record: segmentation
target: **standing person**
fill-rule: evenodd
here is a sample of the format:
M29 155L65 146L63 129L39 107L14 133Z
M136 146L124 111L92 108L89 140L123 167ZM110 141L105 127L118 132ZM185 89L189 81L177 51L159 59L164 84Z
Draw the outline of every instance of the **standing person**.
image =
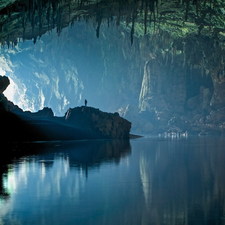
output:
M85 98L85 108L87 105L87 100Z

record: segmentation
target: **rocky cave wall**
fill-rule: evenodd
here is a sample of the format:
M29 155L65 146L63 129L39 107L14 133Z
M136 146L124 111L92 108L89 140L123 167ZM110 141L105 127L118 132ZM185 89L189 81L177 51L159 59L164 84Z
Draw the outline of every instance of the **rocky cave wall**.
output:
M88 99L88 104L106 111L115 111L122 106L124 107L128 104L138 105L139 91L140 91L143 66L136 66L135 62L142 63L141 59L136 53L136 48L130 48L129 34L121 28L116 27L109 29L107 25L103 26L101 33L101 37L97 40L93 27L88 25L84 22L79 22L71 28L65 28L59 37L54 30L50 35L46 34L34 45L32 41L27 41L23 43L19 43L15 48L9 49L5 48L1 50L2 67L15 83L18 87L14 95L14 101L23 108L36 111L45 106L51 107L57 115L62 115L70 107L84 104L84 98Z
M137 133L154 134L182 134L186 132L193 134L205 135L210 134L223 134L225 125L224 110L225 103L224 96L224 45L225 41L224 24L222 19L224 4L221 0L212 5L208 1L204 7L200 4L201 12L197 10L197 5L188 5L162 1L154 22L147 25L144 21L147 14L143 13L135 23L125 21L119 17L108 26L107 20L100 19L92 20L93 24L83 22L75 23L73 29L67 28L61 30L58 38L58 28L52 31L51 35L43 35L35 45L31 42L19 43L16 47L7 49L7 47L1 49L1 66L14 81L19 88L13 98L22 104L24 108L36 110L44 106L50 106L56 114L63 114L68 107L73 107L83 103L84 98L88 99L89 104L107 111L117 111L123 116L132 122L132 130ZM121 19L119 27L117 19ZM98 32L99 40L95 37ZM98 28L100 20L101 29ZM132 38L132 46L129 42Z
M180 40L175 39L166 32L159 29L153 33L142 37L135 37L132 48L129 42L130 34L122 27L113 26L109 30L107 26L102 26L100 39L96 39L92 28L80 23L71 28L66 28L59 37L55 34L43 36L40 41L35 44L26 42L20 44L14 49L1 51L1 56L3 56L8 67L7 74L13 78L16 82L21 83L21 91L25 89L26 104L31 108L37 110L44 106L51 107L56 114L62 114L69 108L83 103L84 98L88 98L89 104L107 111L117 111L124 117L132 122L132 131L138 133L153 134L166 133L183 133L188 132L194 134L222 134L224 129L224 112L225 108L224 89L224 64L223 60L224 52L223 45L217 41L208 37L196 36Z

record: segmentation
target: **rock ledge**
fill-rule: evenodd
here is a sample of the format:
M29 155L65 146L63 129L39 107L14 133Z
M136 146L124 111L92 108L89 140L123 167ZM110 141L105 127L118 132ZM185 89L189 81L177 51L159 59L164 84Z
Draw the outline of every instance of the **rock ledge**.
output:
M64 117L65 118L65 122L70 125L76 127L81 127L86 130L88 130L95 133L95 134L101 138L123 139L127 139L129 138L129 134L131 127L131 122L127 121L127 120L120 117L118 113L109 113L103 112L98 109L91 107L87 107L83 106L81 107L76 107L72 109L70 108L66 113Z

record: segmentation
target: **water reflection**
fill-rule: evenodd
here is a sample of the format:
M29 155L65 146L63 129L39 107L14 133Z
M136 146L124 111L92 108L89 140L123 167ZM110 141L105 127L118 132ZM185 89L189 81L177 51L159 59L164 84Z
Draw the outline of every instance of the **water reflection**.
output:
M28 174L31 174L31 177L38 175L37 180L43 182L48 172L51 171L56 172L54 179L59 181L61 177L67 177L68 173L71 169L77 169L80 175L88 177L88 171L98 168L104 163L113 163L118 164L123 157L125 157L131 153L131 147L128 140L94 140L92 141L79 141L57 142L52 142L26 143L15 146L9 146L9 148L20 149L22 155L13 161L9 160L5 164L1 172L3 174L3 178L1 181L0 192L0 196L8 195L12 192L16 191L16 185L17 187L21 181L27 189ZM4 190L6 186L8 190ZM22 156L24 152L24 156Z
M6 191L1 191L0 212L0 224L138 224L224 224L225 202L225 138L189 138L187 139L144 139L132 140L131 145L126 141L99 141L65 142L46 144L39 144L35 146L26 146L32 149L39 148L41 153L23 157L18 160L3 173L1 187ZM10 197L4 198L2 192L8 193Z
M140 155L140 174L146 207L142 215L145 221L149 221L149 215L153 224L225 224L225 204L225 182L224 178L225 170L225 142L223 138L192 138L194 139L168 140L164 140L152 142L147 151L147 145ZM140 201L140 205L144 204Z

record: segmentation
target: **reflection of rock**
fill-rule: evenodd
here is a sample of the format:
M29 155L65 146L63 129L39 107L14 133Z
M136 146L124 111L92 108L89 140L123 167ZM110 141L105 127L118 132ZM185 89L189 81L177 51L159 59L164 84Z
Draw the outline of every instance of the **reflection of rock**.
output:
M21 180L21 176L27 176L32 170L32 177L36 180L42 177L43 174L36 170L40 168L49 174L49 171L57 169L57 174L60 176L50 176L49 179L45 179L45 182L52 186L52 191L56 186L54 182L63 177L60 175L69 169L75 169L84 171L87 178L90 170L98 168L104 163L111 164L118 164L122 158L127 157L131 152L131 148L129 140L91 140L87 141L74 141L57 143L57 147L55 142L22 143L8 144L4 149L4 155L9 157L0 157L0 202L3 197L8 197L7 192L3 185L3 179L8 177L3 175L4 173L9 175L8 165L10 165L11 170L16 163L18 158L25 156L22 161L19 162L17 169L22 167L23 175L15 177L14 184L18 185L19 181L17 179ZM18 170L12 169L13 173L18 174ZM68 185L66 187L72 188L73 186ZM27 182L33 182L29 178ZM44 189L46 183L42 183ZM38 185L38 190L40 190L40 185ZM59 147L60 152L57 151ZM30 161L28 164L26 160ZM34 191L33 187L31 191Z
M129 138L129 134L131 126L131 123L128 121L119 116L118 114L106 113L94 108L90 107L75 107L77 108L69 109L66 114L65 119L66 123L72 126L79 127L88 130L97 134L102 138L118 138L122 139L125 138Z
M125 157L130 154L131 150L131 148L129 140L95 140L93 141L81 142L66 144L64 146L67 152L71 166L78 165L83 166L81 167L88 165L88 167L95 167L96 165L100 165L101 163L106 161L109 162L119 162L121 157ZM76 149L76 151L73 150Z
M175 224L196 224L196 217L201 224L208 223L210 220L213 225L217 220L219 224L223 224L222 218L219 214L223 215L224 210L225 182L223 178L225 171L225 164L224 139L218 138L203 138L195 139L175 141L174 142L162 141L153 141L148 145L152 147L150 152L143 152L140 158L140 175L143 182L143 189L146 205L150 208L155 210L151 217L148 210L142 218L146 217L146 219L150 217L154 224L172 224L171 221ZM139 148L144 149L142 142ZM140 205L143 204L140 199ZM159 153L163 150L163 154Z

